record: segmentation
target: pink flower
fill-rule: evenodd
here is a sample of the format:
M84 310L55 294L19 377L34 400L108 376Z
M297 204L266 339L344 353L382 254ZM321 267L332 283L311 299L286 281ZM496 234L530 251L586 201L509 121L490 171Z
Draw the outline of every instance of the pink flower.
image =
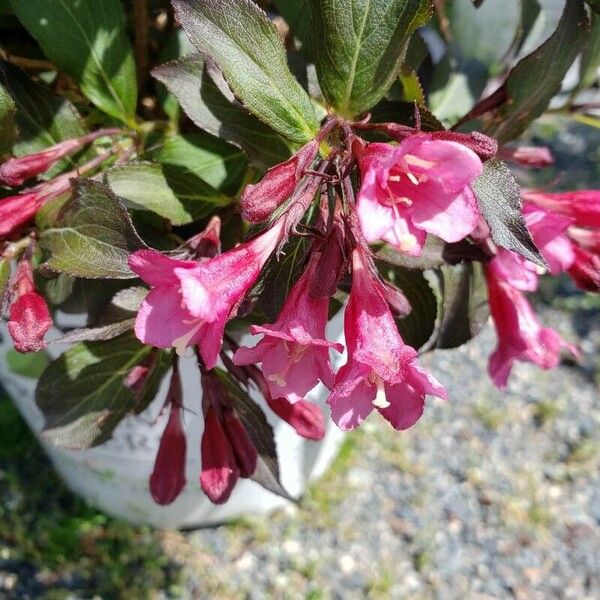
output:
M555 214L533 204L526 202L523 207L522 211L525 221L535 243L549 267L551 273L555 275L570 268L575 258L573 244L565 233L573 221L570 218ZM514 252L501 248L497 248L495 257L492 262L495 275L516 289L523 291L535 291L538 286L539 276L542 271L533 263Z
M532 191L523 191L523 199L534 203L549 211L570 217L576 225L583 227L600 228L600 190L582 190L578 191L551 193Z
M329 349L334 348L341 353L343 346L325 340L325 329L328 317L329 297L319 298L313 296L310 291L320 254L314 252L308 266L289 294L275 324L262 326L252 325L250 331L254 334L264 334L263 339L253 348L242 347L237 350L233 359L235 364L240 365L262 363L262 370L273 398L286 397L292 401L302 398L321 381L329 388L333 385L334 377L329 357Z
M186 484L186 440L182 420L182 401L181 384L178 369L174 366L170 387L165 404L170 405L169 419L162 435L153 470L149 480L150 493L157 504L164 505L171 504L179 495Z
M14 281L15 295L10 308L10 318L7 325L8 330L16 350L23 353L40 351L46 347L44 337L52 325L52 321L47 304L44 298L35 291L31 263L23 259L18 266Z
M489 359L488 370L495 384L501 389L505 389L514 361L531 362L544 369L550 369L559 365L561 348L565 348L577 356L578 352L575 347L563 341L556 331L541 326L530 304L521 292L497 276L493 259L486 268L490 309L498 334L498 346Z
M235 459L240 473L240 477L245 478L249 478L256 471L258 457L258 453L244 426L233 410L224 410L222 415L224 430L228 438L234 453Z
M423 411L425 394L429 394L446 399L446 390L429 374L417 365L417 351L404 344L381 290L382 285L375 277L362 250L354 249L352 257L353 277L350 298L346 308L344 325L348 357L347 363L338 371L333 390L328 399L333 419L342 430L348 430L358 426L376 407L395 429L405 429L413 425L420 417Z
M368 242L384 240L399 250L412 255L420 255L428 232L448 242L456 242L468 236L477 226L480 216L476 200L469 186L482 172L482 162L476 153L458 142L434 139L428 134L417 134L407 138L397 146L380 143L369 144L365 147L355 142L355 149L359 162L362 178L357 205L357 211L363 233Z
M141 306L136 319L135 334L142 342L162 348L175 347L180 354L189 346L198 344L206 367L210 369L215 366L221 346L226 322L235 316L240 303L257 279L263 266L280 241L284 223L280 221L271 229L225 253L215 257L197 262L173 259L153 250L141 250L132 254L129 261L130 268L152 287Z
M61 159L73 153L87 144L100 137L117 134L121 131L117 129L106 129L97 131L78 138L68 139L38 152L7 160L0 167L0 183L14 187L22 185L26 180L42 174L47 171Z
M318 152L319 144L318 140L313 140L304 146L288 160L269 169L260 182L246 187L240 201L243 218L249 222L256 223L266 220L273 212L279 206L286 200L290 198L307 169L309 169Z

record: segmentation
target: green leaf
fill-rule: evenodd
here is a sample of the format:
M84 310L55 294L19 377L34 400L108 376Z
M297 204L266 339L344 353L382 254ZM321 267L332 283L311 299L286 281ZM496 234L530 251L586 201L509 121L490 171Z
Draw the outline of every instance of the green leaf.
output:
M385 278L403 292L411 306L411 313L404 318L396 319L398 327L404 341L408 344L418 349L425 345L434 333L438 314L438 302L435 294L423 271L379 264L380 271Z
M13 99L3 86L0 85L0 155L7 152L11 149L14 142L16 132L15 125L15 118L16 108Z
M586 0L589 5L595 12L600 14L600 0Z
M583 48L589 36L589 20L582 0L569 0L566 4L562 17L554 34L536 50L521 60L511 71L504 85L508 100L492 116L492 121L486 129L486 133L504 143L515 138L525 130L529 124L544 112L552 98L559 92L563 78Z
M268 126L252 115L236 102L233 96L227 97L223 94L224 82L217 85L211 74L217 79L218 74L208 72L208 68L202 55L195 54L160 66L153 71L153 76L166 85L170 92L177 98L188 117L199 127L242 148L253 159L266 167L285 161L290 155L289 145Z
M234 381L228 373L216 368L216 373L227 392L230 400L258 453L257 469L250 478L269 491L287 499L293 499L283 487L280 481L279 467L273 430L261 409L238 384Z
M83 93L102 111L127 123L131 123L135 114L137 99L136 73L132 50L125 31L125 18L122 6L118 0L12 0L12 6L19 19L40 45L48 58L78 82Z
M155 159L161 163L193 174L200 178L217 190L227 194L234 194L239 190L249 162L244 152L228 143L207 133L178 135L168 138L163 146L155 154Z
M521 213L521 202L520 187L507 166L496 158L486 162L481 176L475 181L472 187L477 198L480 211L490 227L492 238L496 244L506 249L516 252L531 261L545 268L545 263L533 241Z
M77 277L90 278L130 279L137 277L129 268L127 262L131 252L146 247L135 231L127 211L107 187L95 181L82 179L77 181L73 198L64 207L56 226L45 230L40 237L40 245L49 256L45 266L53 270Z
M456 348L467 342L478 334L487 322L489 315L489 308L487 302L487 289L482 264L469 262L452 266L447 264L437 271L440 300L438 323L429 348Z
M249 110L283 136L296 143L305 143L313 138L319 126L310 99L288 68L286 52L277 30L258 6L250 0L172 0L179 21L197 49L211 57L222 71L233 92Z
M6 258L2 258L0 261L0 309L4 303L4 298L8 288L9 283L12 270L11 269L11 264L10 260Z
M87 132L77 111L71 102L64 98L54 95L48 87L34 82L21 70L0 60L0 80L12 97L15 103L17 111L15 117L17 127L19 131L19 138L14 148L15 154L22 155L38 151L55 144L65 139L82 136Z
M5 360L10 371L15 374L32 379L38 379L50 363L51 359L46 351L42 351L24 354L20 353L13 349L9 349L6 353Z
M45 370L38 383L36 391L36 404L46 418L42 437L58 446L66 448L83 449L98 445L110 439L115 428L127 414L141 412L153 399L160 383L170 364L169 354L162 352L141 396L137 396L134 392L123 385L123 380L131 369L138 364L152 351L151 347L142 344L132 336L127 335L105 342L90 342L77 344L65 352Z
M313 42L312 49L322 90L329 103L341 115L352 118L367 111L381 100L400 72L410 35L431 17L430 0L309 0L312 17Z
M130 209L147 210L155 213L167 219L174 225L182 225L192 222L209 214L219 208L231 203L232 199L220 193L192 173L179 168L155 163L139 162L114 167L105 173L105 182L118 197L123 200Z
M371 121L375 123L393 122L416 127L415 114L415 107L413 103L382 100L372 111L372 117ZM442 123L425 107L418 106L421 122L421 127L423 131L437 131L445 129Z
M425 244L420 255L415 257L406 254L395 249L391 246L387 244L382 245L380 249L375 253L376 258L392 266L413 269L417 269L424 270L434 268L444 264L444 242L440 239L432 235L427 236Z

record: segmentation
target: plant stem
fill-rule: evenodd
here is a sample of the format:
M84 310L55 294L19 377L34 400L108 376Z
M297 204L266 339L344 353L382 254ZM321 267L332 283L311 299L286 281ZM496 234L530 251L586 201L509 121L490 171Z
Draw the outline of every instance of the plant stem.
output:
M148 76L149 59L148 54L148 26L149 22L148 5L148 0L133 0L134 33L135 35L135 53L138 84L140 88L142 88Z
M24 57L16 56L12 55L2 48L0 48L0 59L4 60L9 63L27 70L38 71L55 71L56 67L50 62L45 60L31 59Z

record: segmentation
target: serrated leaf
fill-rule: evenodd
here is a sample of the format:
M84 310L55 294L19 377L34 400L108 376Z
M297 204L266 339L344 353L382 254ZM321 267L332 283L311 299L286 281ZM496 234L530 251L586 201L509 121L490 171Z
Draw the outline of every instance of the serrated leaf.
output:
M44 439L64 448L82 449L98 445L110 439L115 428L127 414L140 412L154 399L159 383L171 364L167 354L162 352L140 398L123 384L124 377L151 352L152 348L142 344L132 336L122 336L111 341L80 343L69 349L46 369L39 380L36 390L36 404L44 416L45 424L42 434Z
M99 108L108 114L127 123L132 121L135 114L137 99L136 75L132 49L125 31L125 16L120 0L70 0L11 0L14 11L23 24L40 45L49 59L78 82L83 93Z
M482 264L469 262L452 266L446 265L437 270L438 282L440 296L439 317L435 332L428 348L456 348L467 342L478 334L487 322L489 315L489 308L487 302L487 289Z
M167 139L162 147L156 152L155 157L158 162L194 174L216 189L226 194L232 194L238 191L247 168L248 161L245 153L238 148L208 133L199 133L173 136Z
M0 60L0 81L13 98L17 111L15 117L16 124L19 131L19 138L14 147L15 155L22 155L38 151L55 144L65 139L83 136L86 132L80 116L71 102L64 98L54 95L48 87L34 82L21 70ZM64 165L66 161L61 161L59 168Z
M559 92L563 78L584 46L589 36L589 20L582 0L569 0L565 5L563 14L556 30L551 37L533 52L521 60L511 71L504 85L508 100L496 111L492 114L492 120L486 129L486 133L504 143L515 138L525 130L529 124L543 113L554 96Z
M415 106L413 103L383 100L373 108L371 121L375 123L393 122L414 127L416 126L415 113ZM418 107L421 123L421 127L423 131L437 131L445 129L442 123L425 107L420 106Z
M64 207L56 226L43 231L40 237L40 246L49 255L45 265L50 269L77 277L89 278L129 279L137 277L129 268L127 262L131 252L145 247L144 242L137 235L127 211L107 187L95 181L81 179L77 181L73 197Z
M379 264L379 269L384 277L403 292L411 306L411 313L402 319L395 319L404 342L418 349L425 345L434 333L438 315L438 302L435 294L423 271Z
M217 208L230 204L232 199L220 193L192 173L176 167L155 163L139 162L113 167L105 173L105 181L112 191L132 209L151 211L167 219L174 225L185 225L214 212Z
M261 409L237 383L233 381L229 374L217 368L216 373L228 393L229 398L258 453L257 468L251 478L267 490L289 500L294 500L281 484L277 454L273 430Z
M546 265L539 251L535 245L521 213L521 200L520 187L507 166L496 158L486 162L481 176L475 181L472 187L477 198L480 211L490 228L492 238L497 245L517 253L545 269Z
M250 111L284 137L296 143L305 143L313 138L319 126L310 99L289 70L284 46L276 28L257 5L250 0L172 0L179 21L197 49L211 57L221 70L234 93Z
M15 118L16 108L13 99L3 86L0 84L0 155L10 150L14 142L16 132L15 125Z
M163 83L176 98L189 118L200 128L232 143L246 151L249 156L266 167L282 162L290 156L290 149L287 143L267 125L255 117L231 98L226 97L209 73L205 60L201 54L194 54L165 64L153 70L153 76Z
M329 104L345 117L355 117L369 110L382 99L400 72L410 35L431 17L430 0L310 0L312 20L312 49L322 91Z

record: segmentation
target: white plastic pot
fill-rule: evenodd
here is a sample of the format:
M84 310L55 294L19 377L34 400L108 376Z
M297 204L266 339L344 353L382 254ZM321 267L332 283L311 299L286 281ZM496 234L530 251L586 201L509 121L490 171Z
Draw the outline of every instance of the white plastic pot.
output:
M155 422L168 386L166 378L156 399L143 414L126 418L117 428L112 439L101 446L83 451L64 450L46 442L40 437L44 420L34 401L36 380L18 375L9 370L5 356L11 345L6 329L2 329L2 340L0 344L0 382L40 442L63 480L71 490L107 513L137 524L147 524L161 528L201 527L223 522L245 515L263 515L286 505L288 501L269 492L250 480L240 480L227 503L218 506L211 503L199 487L200 461L200 442L203 426L199 374L194 360L185 358L180 362L186 410L185 426L188 445L187 460L187 486L173 504L163 507L154 503L148 489L148 482L167 415ZM279 419L256 397L274 428L282 484L294 498L303 493L309 481L323 474L336 456L344 435L331 422L326 402L327 390L320 385L309 395L310 399L324 409L327 419L327 433L322 441L316 442L303 439L286 423ZM342 317L340 312L328 326L328 339L342 341ZM257 341L247 334L240 341L242 345L251 345ZM343 359L338 355L333 357L336 368ZM55 355L59 354L63 349L51 351Z

